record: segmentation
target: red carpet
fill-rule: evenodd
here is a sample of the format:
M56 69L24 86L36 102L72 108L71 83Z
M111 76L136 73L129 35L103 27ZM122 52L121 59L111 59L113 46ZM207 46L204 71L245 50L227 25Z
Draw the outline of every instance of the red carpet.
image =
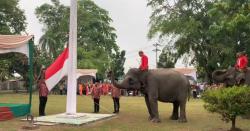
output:
M13 114L9 107L0 107L0 121L2 121L9 120L14 118Z

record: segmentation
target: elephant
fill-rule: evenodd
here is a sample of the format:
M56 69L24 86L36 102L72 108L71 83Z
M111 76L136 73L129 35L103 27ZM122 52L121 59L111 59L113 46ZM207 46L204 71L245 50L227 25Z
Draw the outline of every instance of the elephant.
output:
M212 78L215 83L225 83L223 84L227 87L237 85L241 85L243 84L250 85L250 68L248 67L245 73L239 72L236 68L232 67L230 67L230 68L222 70L215 70L212 74Z
M146 72L144 72L137 68L131 68L125 75L124 80L119 83L114 80L114 75L110 76L112 82L114 86L121 89L134 90L141 90L144 95L146 105L148 110L149 116L149 121L156 123L161 122L158 111L158 101L163 102L173 103L173 110L170 119L175 120L179 120L179 122L187 122L186 113L186 103L190 96L190 84L186 76L172 69L151 69ZM142 87L142 82L147 83L143 86ZM179 112L179 107L180 109L180 115Z

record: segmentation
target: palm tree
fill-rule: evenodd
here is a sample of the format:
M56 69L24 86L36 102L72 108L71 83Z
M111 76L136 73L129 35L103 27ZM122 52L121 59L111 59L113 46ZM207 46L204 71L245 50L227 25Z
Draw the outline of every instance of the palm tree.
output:
M53 34L47 31L44 35L43 34L39 41L39 44L40 50L45 51L47 55L48 54L50 56L54 57L52 58L56 57L57 51L56 53L57 45L58 44L53 37L54 37Z

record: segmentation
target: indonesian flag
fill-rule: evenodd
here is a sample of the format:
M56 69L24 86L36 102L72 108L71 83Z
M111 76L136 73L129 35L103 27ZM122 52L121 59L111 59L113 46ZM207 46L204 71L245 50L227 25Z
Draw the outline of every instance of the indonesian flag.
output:
M68 48L65 48L64 50L58 57L46 70L45 75L45 82L49 91L51 91L52 88L66 75L67 75L68 65L68 52L69 52Z

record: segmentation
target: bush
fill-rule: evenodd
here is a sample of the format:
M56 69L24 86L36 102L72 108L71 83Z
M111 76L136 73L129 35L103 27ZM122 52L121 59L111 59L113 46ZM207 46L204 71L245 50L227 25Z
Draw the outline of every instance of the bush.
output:
M226 122L232 121L232 125L231 130L237 130L236 126L236 117L241 115L245 115L249 113L250 113L250 87L244 86L239 86L241 87L235 86L234 87L228 88L223 88L216 90L209 90L204 93L202 97L202 98L205 102L205 106L204 104L205 109L213 113L215 112L220 114L222 116L222 120Z

